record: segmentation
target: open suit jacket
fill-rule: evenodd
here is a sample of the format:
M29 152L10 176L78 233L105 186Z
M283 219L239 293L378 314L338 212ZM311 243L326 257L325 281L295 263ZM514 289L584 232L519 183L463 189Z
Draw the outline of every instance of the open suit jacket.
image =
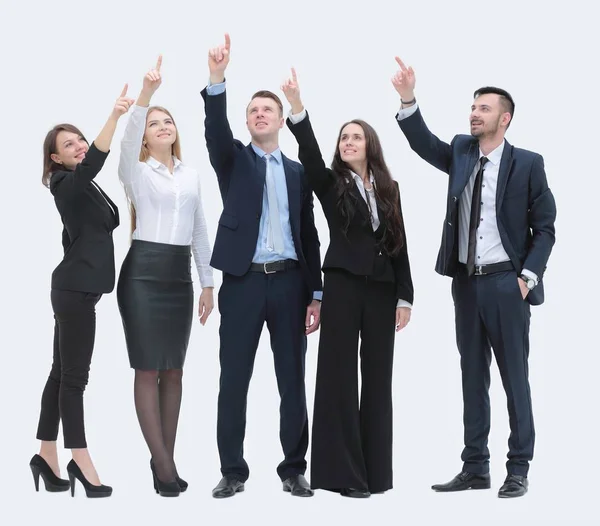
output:
M265 163L256 154L250 144L244 145L233 137L226 114L226 92L216 95L208 95L206 89L201 92L205 102L205 134L210 161L216 173L224 208L219 220L217 233L210 266L236 276L244 275L249 269L256 248L261 215L266 173ZM312 191L307 181L302 165L282 155L289 201L289 218L295 249L307 288L307 304L312 300L313 292L322 290L320 245L314 220Z
M539 285L528 293L527 300L531 305L538 305L544 302L544 287L542 279L555 239L554 223L556 215L556 207L553 195L548 186L542 155L515 147L506 142L501 160L498 177L496 200L497 225L503 246L518 274L525 268L536 274L540 280ZM398 122L412 149L421 157L435 167L449 174L446 215L444 221L441 244L435 269L439 274L453 277L456 273L458 264L458 211L459 199L473 171L479 155L478 139L469 135L456 135L450 144L441 141L427 127L418 108L414 114Z

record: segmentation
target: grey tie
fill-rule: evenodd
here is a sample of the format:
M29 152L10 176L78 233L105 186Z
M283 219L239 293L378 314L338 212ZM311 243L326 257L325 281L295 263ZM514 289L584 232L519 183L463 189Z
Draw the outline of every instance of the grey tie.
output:
M271 168L271 162L272 157L267 153L264 157L266 164L266 179L267 195L269 210L269 221L267 239L267 248L277 253L283 253L284 248L283 235L280 219L276 188L276 184L273 172Z

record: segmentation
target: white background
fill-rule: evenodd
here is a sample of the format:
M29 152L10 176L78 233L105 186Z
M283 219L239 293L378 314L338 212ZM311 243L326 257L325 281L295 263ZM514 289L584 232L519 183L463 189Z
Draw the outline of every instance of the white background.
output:
M546 2L414 2L242 1L23 2L1 1L1 46L2 244L1 415L0 508L3 524L125 524L214 524L218 523L307 524L376 524L384 520L399 524L597 524L600 517L596 502L599 463L597 301L598 120L597 27L587 1L551 4ZM297 69L304 99L327 162L331 159L339 124L354 117L364 118L378 130L392 174L400 182L415 290L413 320L397 337L394 376L394 490L359 502L320 490L313 499L297 499L283 493L275 469L281 458L278 431L278 398L267 331L263 332L249 395L246 455L251 471L245 493L221 502L211 498L211 490L220 478L216 439L216 401L218 390L218 310L204 328L195 322L184 375L184 395L176 454L179 471L191 486L179 499L158 498L152 491L148 452L137 423L133 403L132 380L114 293L99 301L97 340L85 405L89 447L103 482L115 486L112 498L99 501L86 500L80 485L75 500L67 494L35 493L27 463L39 447L35 437L41 393L51 364L53 323L50 301L50 273L62 257L60 220L49 192L41 185L43 136L55 123L72 121L92 141L103 125L125 81L136 97L145 73L163 53L163 84L153 101L172 110L180 132L184 161L202 174L203 200L212 243L222 205L205 147L201 91L207 80L207 49L222 42L224 30L232 35L232 57L228 72L228 112L235 135L247 143L244 110L251 94L262 87L276 91L292 65ZM556 243L546 274L546 303L532 309L530 370L537 438L528 496L509 502L495 496L504 478L508 431L506 400L494 362L491 390L493 421L490 439L492 491L434 494L429 485L451 479L461 469L462 407L459 360L455 345L450 280L433 272L445 211L446 177L413 154L394 119L400 101L389 80L396 70L395 53L416 69L416 93L427 123L435 134L449 142L456 133L467 133L472 91L483 85L499 85L512 93L517 109L507 138L512 144L541 153L557 204ZM117 179L118 149L126 117L120 122L108 160L97 180L121 209L122 225L115 233L117 272L129 246L128 216L123 191ZM318 336L309 337L306 380L311 416ZM298 150L288 129L281 133L281 150L295 160ZM316 216L324 254L328 243L326 222L317 203ZM63 476L69 456L58 438Z

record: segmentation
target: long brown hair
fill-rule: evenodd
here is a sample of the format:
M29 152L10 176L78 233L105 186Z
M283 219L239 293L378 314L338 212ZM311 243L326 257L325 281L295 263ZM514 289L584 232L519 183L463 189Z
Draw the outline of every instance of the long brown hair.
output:
M52 174L58 171L65 170L64 166L55 162L52 158L52 155L57 153L57 139L60 132L63 131L70 132L76 134L87 142L84 136L78 128L71 124L63 123L55 126L47 133L43 145L43 168L42 183L48 188Z
M175 120L170 112L165 108L161 106L152 106L148 109L146 121L153 111L160 111L168 115L171 119L177 131L175 142L173 143L171 153L180 161L182 160L181 151L181 147L179 137L179 132ZM135 231L136 225L136 211L132 202L128 199L129 204L131 231L131 235ZM139 159L140 162L146 162L150 156L150 153L143 139L140 152Z
M385 230L381 243L387 254L391 256L396 256L404 244L403 229L403 221L400 212L399 196L398 189L385 162L381 143L375 130L367 123L360 119L355 119L343 124L338 135L335 152L331 166L332 171L336 174L337 204L338 209L344 220L343 231L346 236L350 222L356 213L357 197L350 191L355 184L349 165L341 159L339 146L340 138L345 127L350 124L357 124L362 128L365 135L366 147L367 168L373 175L375 181L374 190L379 207L383 213L385 221Z

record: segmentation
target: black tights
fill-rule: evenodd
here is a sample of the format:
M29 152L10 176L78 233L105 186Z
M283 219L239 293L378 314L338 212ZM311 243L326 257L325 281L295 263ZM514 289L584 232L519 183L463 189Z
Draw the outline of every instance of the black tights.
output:
M177 473L174 462L174 451L182 394L182 379L183 371L179 369L157 371L151 370L135 370L134 397L137 416L146 442L149 448L158 478L164 482L173 482Z

